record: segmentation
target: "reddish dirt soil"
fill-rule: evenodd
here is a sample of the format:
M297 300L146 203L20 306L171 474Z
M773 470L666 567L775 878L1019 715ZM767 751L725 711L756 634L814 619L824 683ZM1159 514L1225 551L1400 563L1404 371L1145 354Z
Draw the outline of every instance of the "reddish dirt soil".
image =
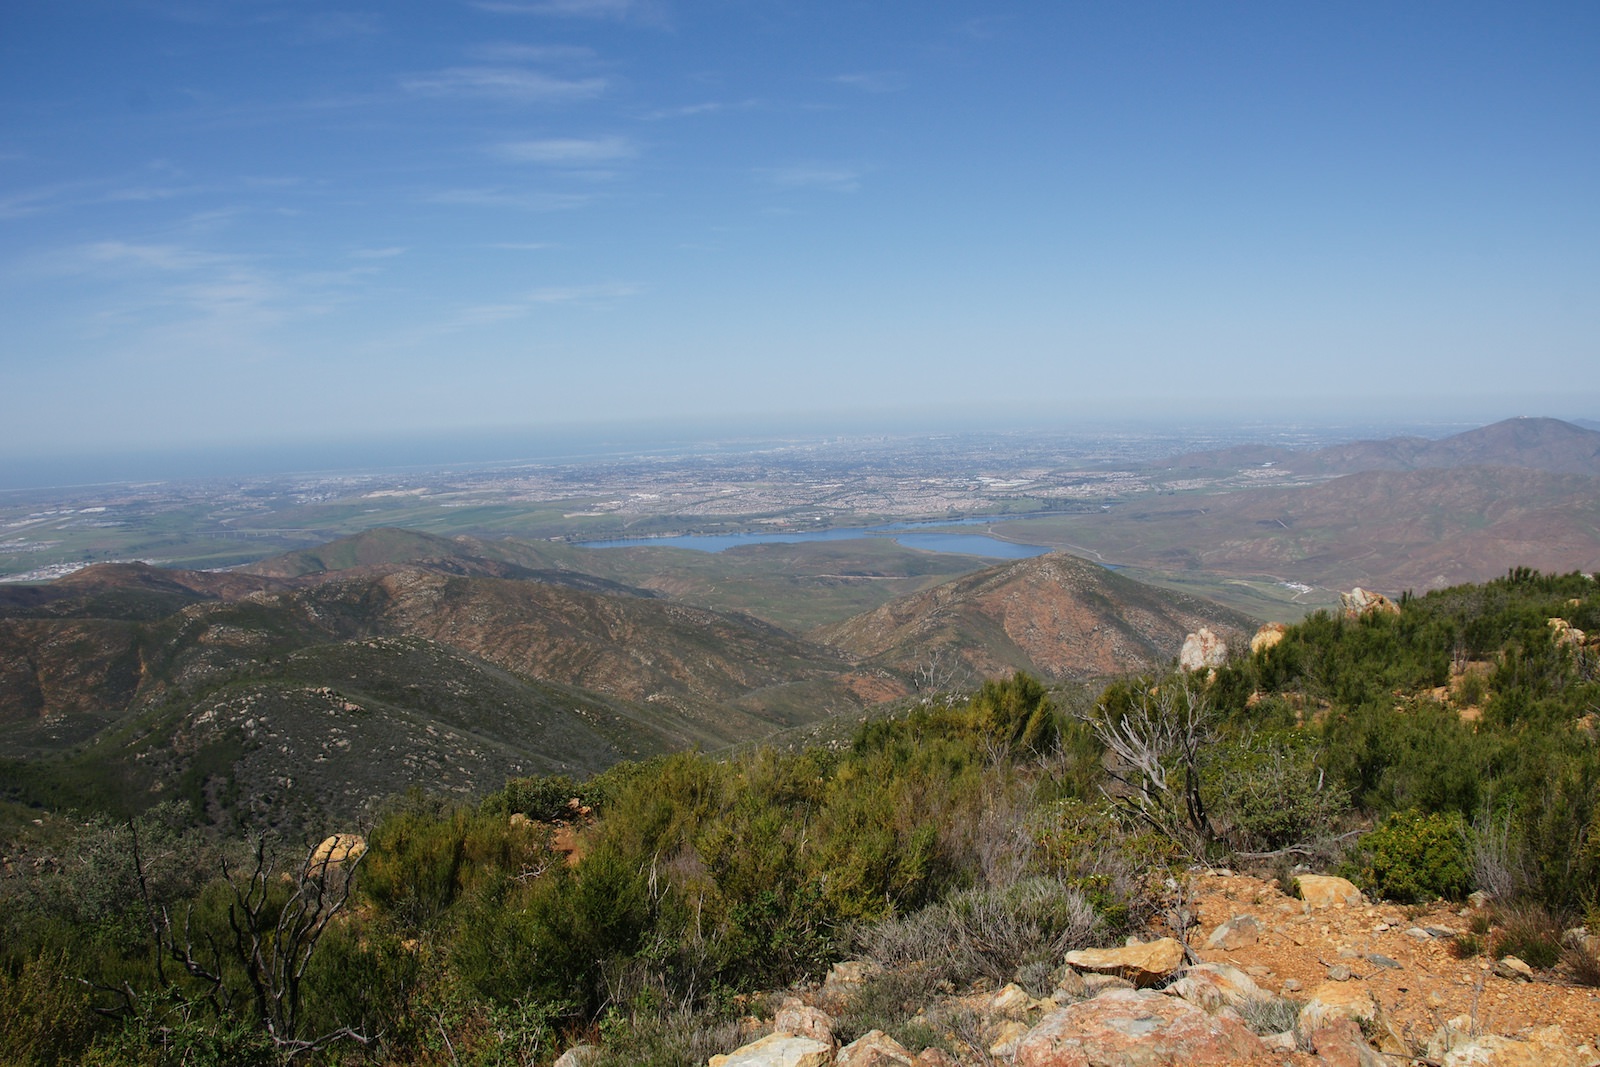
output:
M1228 963L1248 971L1263 989L1302 999L1328 978L1330 967L1343 964L1374 996L1398 1032L1419 1047L1448 1019L1464 1015L1476 1018L1479 1032L1513 1036L1533 1028L1559 1024L1573 1042L1600 1049L1600 989L1575 985L1562 968L1538 973L1535 982L1511 981L1495 975L1489 957L1455 958L1449 939L1416 937L1405 931L1430 927L1466 932L1474 913L1444 902L1417 909L1388 904L1339 905L1315 910L1281 893L1274 882L1226 872L1207 872L1192 878L1192 908L1199 926L1190 932L1190 943L1203 961ZM1216 927L1235 915L1253 914L1264 929L1259 942L1231 951L1205 949L1205 940ZM1399 963L1399 968L1381 966L1367 958L1379 954ZM1282 985L1292 978L1300 983L1299 991L1285 992Z

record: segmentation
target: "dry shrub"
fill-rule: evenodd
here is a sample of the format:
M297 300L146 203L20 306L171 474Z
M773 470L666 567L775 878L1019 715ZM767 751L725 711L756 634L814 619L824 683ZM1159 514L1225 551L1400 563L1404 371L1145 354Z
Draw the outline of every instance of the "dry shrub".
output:
M1583 944L1570 944L1563 951L1562 959L1577 984L1590 987L1600 987L1600 954Z
M609 1025L601 1024L605 1035L601 1054L592 1061L592 1067L635 1067L644 1063L657 1067L699 1067L714 1056L729 1053L751 1038L736 1019L716 1018L685 1009L647 1016L635 1014Z
M1237 1008L1246 1026L1256 1035L1271 1035L1294 1029L1298 1022L1303 1003L1291 998L1279 997L1267 997L1245 1001Z
M1474 819L1469 845L1473 883L1496 900L1510 900L1522 895L1530 880L1524 867L1519 844L1512 822L1512 814L1509 810L1496 814L1486 808Z
M1104 937L1104 924L1083 895L1058 877L1025 878L1006 888L982 887L953 892L942 901L904 918L889 920L864 932L863 941L867 954L890 969L920 963L951 980L966 981L981 975L1005 983L1028 964L1058 961L1067 950L1096 943Z
M1545 909L1535 904L1527 904L1507 908L1497 913L1500 929L1493 939L1493 954L1497 959L1509 955L1517 957L1532 967L1543 970L1553 967L1561 960L1563 951L1560 926Z

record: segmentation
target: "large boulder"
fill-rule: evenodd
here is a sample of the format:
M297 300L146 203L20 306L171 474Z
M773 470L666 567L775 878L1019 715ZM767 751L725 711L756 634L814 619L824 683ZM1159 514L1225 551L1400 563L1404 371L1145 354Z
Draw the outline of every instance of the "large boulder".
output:
M1227 648L1224 639L1214 634L1207 628L1201 627L1198 631L1188 634L1181 648L1179 656L1179 667L1186 671L1199 671L1222 666L1226 662Z
M1310 1033L1338 1020L1348 1020L1371 1027L1381 1022L1381 1009L1374 997L1362 983L1330 981L1320 985L1313 990L1300 1014L1300 1027L1303 1032Z
M1299 876L1296 881L1302 899L1309 908L1324 908L1342 904L1351 907L1359 906L1362 902L1362 894L1356 886L1345 878L1308 874Z
M833 1061L833 1046L812 1039L779 1032L743 1046L728 1054L712 1056L708 1062L710 1067L828 1067Z
M1225 1007L1237 1008L1249 1002L1268 1000L1270 996L1244 972L1226 964L1206 963L1191 967L1162 991L1168 995L1177 996L1202 1009L1213 1013Z
M1347 593L1340 594L1342 612L1345 617L1354 619L1371 614L1383 614L1400 615L1400 608L1391 600L1382 594L1365 590L1358 586Z
M774 1019L774 1032L809 1038L835 1048L837 1044L832 1031L835 1022L829 1015L817 1008L804 1004L798 997L788 997L781 1006Z
M1557 645L1576 648L1583 645L1586 640L1585 632L1572 626L1564 618L1548 618L1548 626Z
M1206 948L1232 951L1256 943L1259 939L1262 927L1253 915L1242 914L1233 917L1215 929L1206 941Z
M913 1067L915 1061L911 1053L892 1037L879 1030L872 1030L840 1050L833 1067Z
M1239 1022L1225 1015L1212 1016L1182 1000L1150 991L1118 990L1055 1011L1016 1044L1013 1063L1018 1067L1152 1067L1181 1064L1185 1067L1215 1067L1249 1061L1265 1051L1265 1046Z
M314 848L307 862L307 872L314 876L357 862L367 850L366 842L361 835L346 833L337 833L326 838Z
M1287 626L1282 623L1273 622L1262 625L1251 639L1250 646L1252 655L1260 655L1281 642L1286 634Z
M1078 970L1121 977L1133 982L1135 986L1149 986L1164 980L1183 966L1186 956L1184 947L1173 938L1162 938L1151 942L1118 948L1078 950L1066 953L1065 962Z

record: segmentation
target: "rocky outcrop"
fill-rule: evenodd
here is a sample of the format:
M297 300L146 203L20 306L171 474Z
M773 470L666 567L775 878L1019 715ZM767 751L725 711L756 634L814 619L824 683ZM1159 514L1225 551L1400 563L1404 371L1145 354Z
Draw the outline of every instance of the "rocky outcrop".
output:
M915 1057L897 1041L882 1031L874 1029L840 1050L834 1062L834 1067L914 1067Z
M820 1009L804 1004L798 997L790 997L781 1006L774 1019L775 1032L809 1038L832 1048L837 1045L833 1033L834 1020Z
M1186 671L1197 671L1220 667L1226 662L1227 650L1226 642L1204 626L1187 635L1179 652L1179 667Z
M832 1046L809 1038L778 1032L743 1046L728 1055L711 1056L708 1067L829 1067L833 1061Z
M1206 963L1192 967L1162 991L1169 995L1177 996L1201 1009L1214 1013L1226 1007L1238 1008L1248 1003L1267 999L1269 995L1245 972L1226 964Z
M1401 612L1397 604L1382 594L1368 591L1358 586L1347 593L1340 593L1341 610L1344 617L1353 619L1372 614L1384 614L1397 615Z
M1300 1014L1300 1027L1305 1033L1313 1032L1334 1021L1347 1020L1371 1026L1380 1020L1380 1008L1373 996L1363 984L1356 982L1328 981L1312 991Z
M1065 962L1079 970L1124 978L1138 986L1149 986L1164 980L1183 966L1186 956L1183 946L1173 938L1162 938L1148 943L1131 945L1120 948L1079 950L1066 953Z
M311 854L307 866L308 872L314 876L355 863L368 850L365 840L361 835L340 833L328 837L318 844Z
M1562 618L1550 618L1547 623L1555 642L1558 646L1576 648L1582 647L1586 642L1587 636L1584 631L1571 626L1569 622Z
M1282 641L1287 631L1287 627L1285 623L1271 622L1261 626L1251 640L1250 647L1252 655L1259 655L1274 647Z
M1210 1015L1183 1000L1148 991L1120 990L1055 1011L1017 1043L1013 1054L1016 1067L1107 1067L1114 1064L1183 1064L1191 1067L1245 1063L1266 1051L1262 1043L1234 1018Z
M1360 1024L1347 1019L1340 1019L1319 1028L1303 1038L1303 1044L1315 1052L1320 1067L1385 1067L1387 1060L1367 1043Z
M1576 1042L1558 1024L1536 1029L1518 1037L1474 1033L1473 1020L1468 1016L1460 1016L1445 1023L1430 1039L1426 1049L1429 1060L1447 1067L1590 1067L1600 1060L1593 1048Z

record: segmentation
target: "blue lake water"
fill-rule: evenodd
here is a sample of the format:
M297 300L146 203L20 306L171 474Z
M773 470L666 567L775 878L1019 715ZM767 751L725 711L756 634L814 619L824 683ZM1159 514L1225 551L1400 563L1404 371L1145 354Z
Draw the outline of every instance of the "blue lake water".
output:
M871 527L808 532L758 532L712 535L691 535L604 540L579 543L579 547L592 548L641 547L673 547L714 553L739 545L847 540L886 536L906 548L1000 559L1022 559L1044 554L1052 550L1046 546L1012 543L989 535L940 532L918 532L920 528L983 524L994 520L980 519L894 523Z

